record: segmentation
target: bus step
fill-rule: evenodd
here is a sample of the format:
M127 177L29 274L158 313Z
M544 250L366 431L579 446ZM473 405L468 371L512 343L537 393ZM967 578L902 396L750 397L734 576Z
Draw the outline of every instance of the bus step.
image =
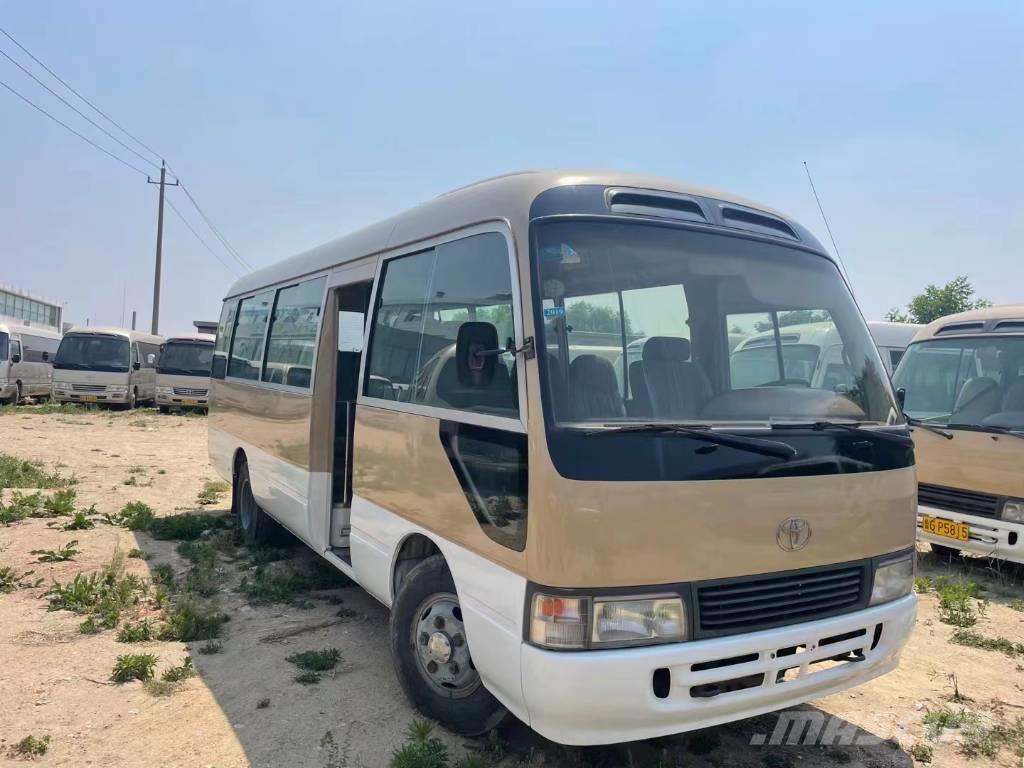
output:
M338 557L350 566L352 565L351 554L351 547L332 547L330 551L333 554Z

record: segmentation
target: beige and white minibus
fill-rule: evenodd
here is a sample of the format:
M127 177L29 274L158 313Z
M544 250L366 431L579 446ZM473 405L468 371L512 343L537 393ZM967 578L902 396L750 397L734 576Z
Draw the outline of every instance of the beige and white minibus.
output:
M156 335L120 328L80 326L71 328L63 337L54 362L52 397L55 401L105 404L130 409L141 403L153 403L155 399L156 359L164 339Z
M893 379L905 400L905 413L914 426L919 484L918 501L918 537L946 556L962 551L1024 563L1024 350L1024 305L1005 305L945 316L921 329L909 347Z
M261 539L279 523L391 609L391 646L398 678L421 712L464 734L483 733L509 712L549 739L568 744L619 742L680 732L783 708L859 684L894 668L916 617L912 583L916 483L912 443L881 360L840 271L816 240L798 223L754 203L656 178L605 173L527 172L496 178L450 192L405 213L242 278L224 302L214 355L209 432L210 459L233 486L233 507L248 538ZM843 344L854 385L842 392L809 386L785 373L778 317L797 310L828 313ZM732 385L729 352L733 327L752 328L761 322L775 329L776 376L749 388ZM645 339L637 360L627 353L637 338Z
M156 367L156 403L161 413L167 413L172 409L185 409L206 410L208 406L209 381L215 335L209 334L193 333L169 336L160 349Z
M0 322L0 404L19 404L25 396L36 400L49 398L51 389L52 361L62 337L57 332L35 326Z

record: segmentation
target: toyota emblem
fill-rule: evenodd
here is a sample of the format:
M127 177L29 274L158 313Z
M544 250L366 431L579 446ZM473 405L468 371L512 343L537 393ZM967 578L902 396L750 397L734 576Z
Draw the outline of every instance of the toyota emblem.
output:
M810 539L812 533L810 524L802 518L790 517L778 525L776 536L777 545L783 550L788 552L800 550L806 546Z

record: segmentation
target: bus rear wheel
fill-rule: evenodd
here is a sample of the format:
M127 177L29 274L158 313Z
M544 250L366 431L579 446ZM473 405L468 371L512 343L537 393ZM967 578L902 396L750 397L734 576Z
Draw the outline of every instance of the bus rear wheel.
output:
M434 555L413 568L405 578L392 608L390 620L391 651L399 680L408 698L421 713L459 734L473 736L486 733L498 725L506 714L505 708L484 686L472 659L455 585L443 557Z
M276 532L276 524L257 503L252 492L250 476L247 462L243 461L235 478L233 493L233 511L237 514L238 525L244 539L249 543L264 544L270 543L274 540Z

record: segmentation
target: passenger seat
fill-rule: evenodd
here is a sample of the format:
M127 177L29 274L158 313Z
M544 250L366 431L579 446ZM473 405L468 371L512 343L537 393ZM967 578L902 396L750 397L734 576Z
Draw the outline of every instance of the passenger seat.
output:
M686 419L697 417L704 405L711 398L711 390L708 378L699 364L691 361L691 345L688 339L676 337L656 336L647 339L643 346L642 357L645 378L654 418Z
M572 419L577 421L615 419L624 418L625 411L614 368L607 359L591 354L584 354L575 358L569 366L570 404Z

